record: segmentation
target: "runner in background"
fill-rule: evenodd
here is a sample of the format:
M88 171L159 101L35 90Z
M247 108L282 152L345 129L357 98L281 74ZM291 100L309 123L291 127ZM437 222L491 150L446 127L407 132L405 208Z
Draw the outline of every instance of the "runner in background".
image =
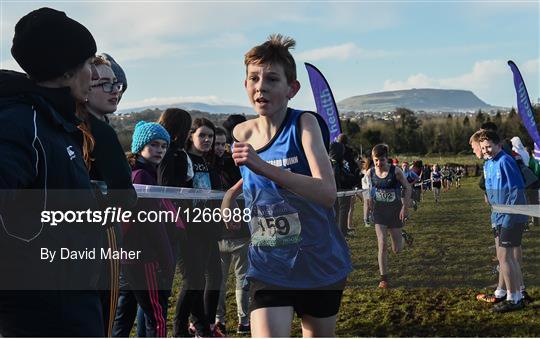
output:
M363 160L362 173L363 176L361 182L362 186L361 187L364 191L362 192L363 206L363 218L365 227L371 227L373 223L373 218L372 213L369 209L369 203L368 201L370 197L371 188L371 182L367 174L374 165L371 157L363 156Z
M405 242L412 246L412 237L404 231L402 229L407 216L407 211L410 204L411 188L404 174L400 168L394 165L389 165L388 160L388 146L384 144L377 144L372 151L372 155L374 166L367 174L371 183L372 189L369 202L370 210L372 209L378 243L378 259L380 276L379 288L385 289L389 287L388 283L389 279L388 270L387 247L387 233L390 234L392 252L398 254L403 248ZM403 195L401 189L405 189Z
M434 194L435 202L436 203L440 202L441 198L441 192L442 180L443 176L440 170L440 168L438 164L434 164L432 168L431 177L431 187Z
M411 200L411 208L412 206L415 211L417 210L417 206L420 196L417 194L419 193L417 189L415 189L416 184L420 182L420 178L415 172L410 169L409 164L408 162L403 162L402 165L402 170L404 175L412 189Z

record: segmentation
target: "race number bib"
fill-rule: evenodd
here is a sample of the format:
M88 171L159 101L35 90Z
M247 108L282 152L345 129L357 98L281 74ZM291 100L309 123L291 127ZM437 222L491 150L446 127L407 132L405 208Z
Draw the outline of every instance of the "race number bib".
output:
M297 210L285 202L282 202L270 205L258 206L253 206L252 211L252 218L250 224L252 232L251 241L253 246L259 246L274 247L290 245L300 242L301 224Z
M379 202L391 203L395 201L396 201L396 194L395 190L386 190L376 189L375 192L375 200Z

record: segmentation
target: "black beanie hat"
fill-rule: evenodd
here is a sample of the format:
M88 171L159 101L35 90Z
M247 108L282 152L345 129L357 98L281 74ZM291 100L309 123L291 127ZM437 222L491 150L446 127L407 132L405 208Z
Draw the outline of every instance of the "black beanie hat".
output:
M15 33L11 50L12 55L24 71L32 78L39 81L54 79L81 64L87 59L95 54L97 49L95 41L93 37L86 27L69 17L63 12L44 7L29 13L20 19L15 27Z

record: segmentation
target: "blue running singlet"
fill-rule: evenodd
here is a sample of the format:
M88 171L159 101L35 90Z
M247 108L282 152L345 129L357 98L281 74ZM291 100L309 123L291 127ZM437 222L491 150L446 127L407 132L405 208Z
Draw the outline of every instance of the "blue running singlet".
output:
M333 209L324 207L284 189L265 177L256 174L244 165L240 169L243 180L243 192L247 208L251 209L252 218L250 223L251 241L249 252L249 268L246 277L259 280L269 284L292 288L311 288L329 285L345 278L352 269L348 247L345 240L337 226ZM303 113L314 114L288 108L286 117L273 139L262 149L257 150L258 155L268 163L295 173L312 176L301 142L300 118Z

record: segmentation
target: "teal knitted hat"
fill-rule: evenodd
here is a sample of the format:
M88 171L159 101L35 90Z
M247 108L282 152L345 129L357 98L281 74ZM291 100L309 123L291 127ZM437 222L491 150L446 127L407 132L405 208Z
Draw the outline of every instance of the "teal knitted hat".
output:
M136 125L134 131L132 139L131 152L135 154L139 153L144 147L147 144L154 140L159 139L165 140L169 145L170 141L170 137L168 132L159 123L151 122L139 121Z

